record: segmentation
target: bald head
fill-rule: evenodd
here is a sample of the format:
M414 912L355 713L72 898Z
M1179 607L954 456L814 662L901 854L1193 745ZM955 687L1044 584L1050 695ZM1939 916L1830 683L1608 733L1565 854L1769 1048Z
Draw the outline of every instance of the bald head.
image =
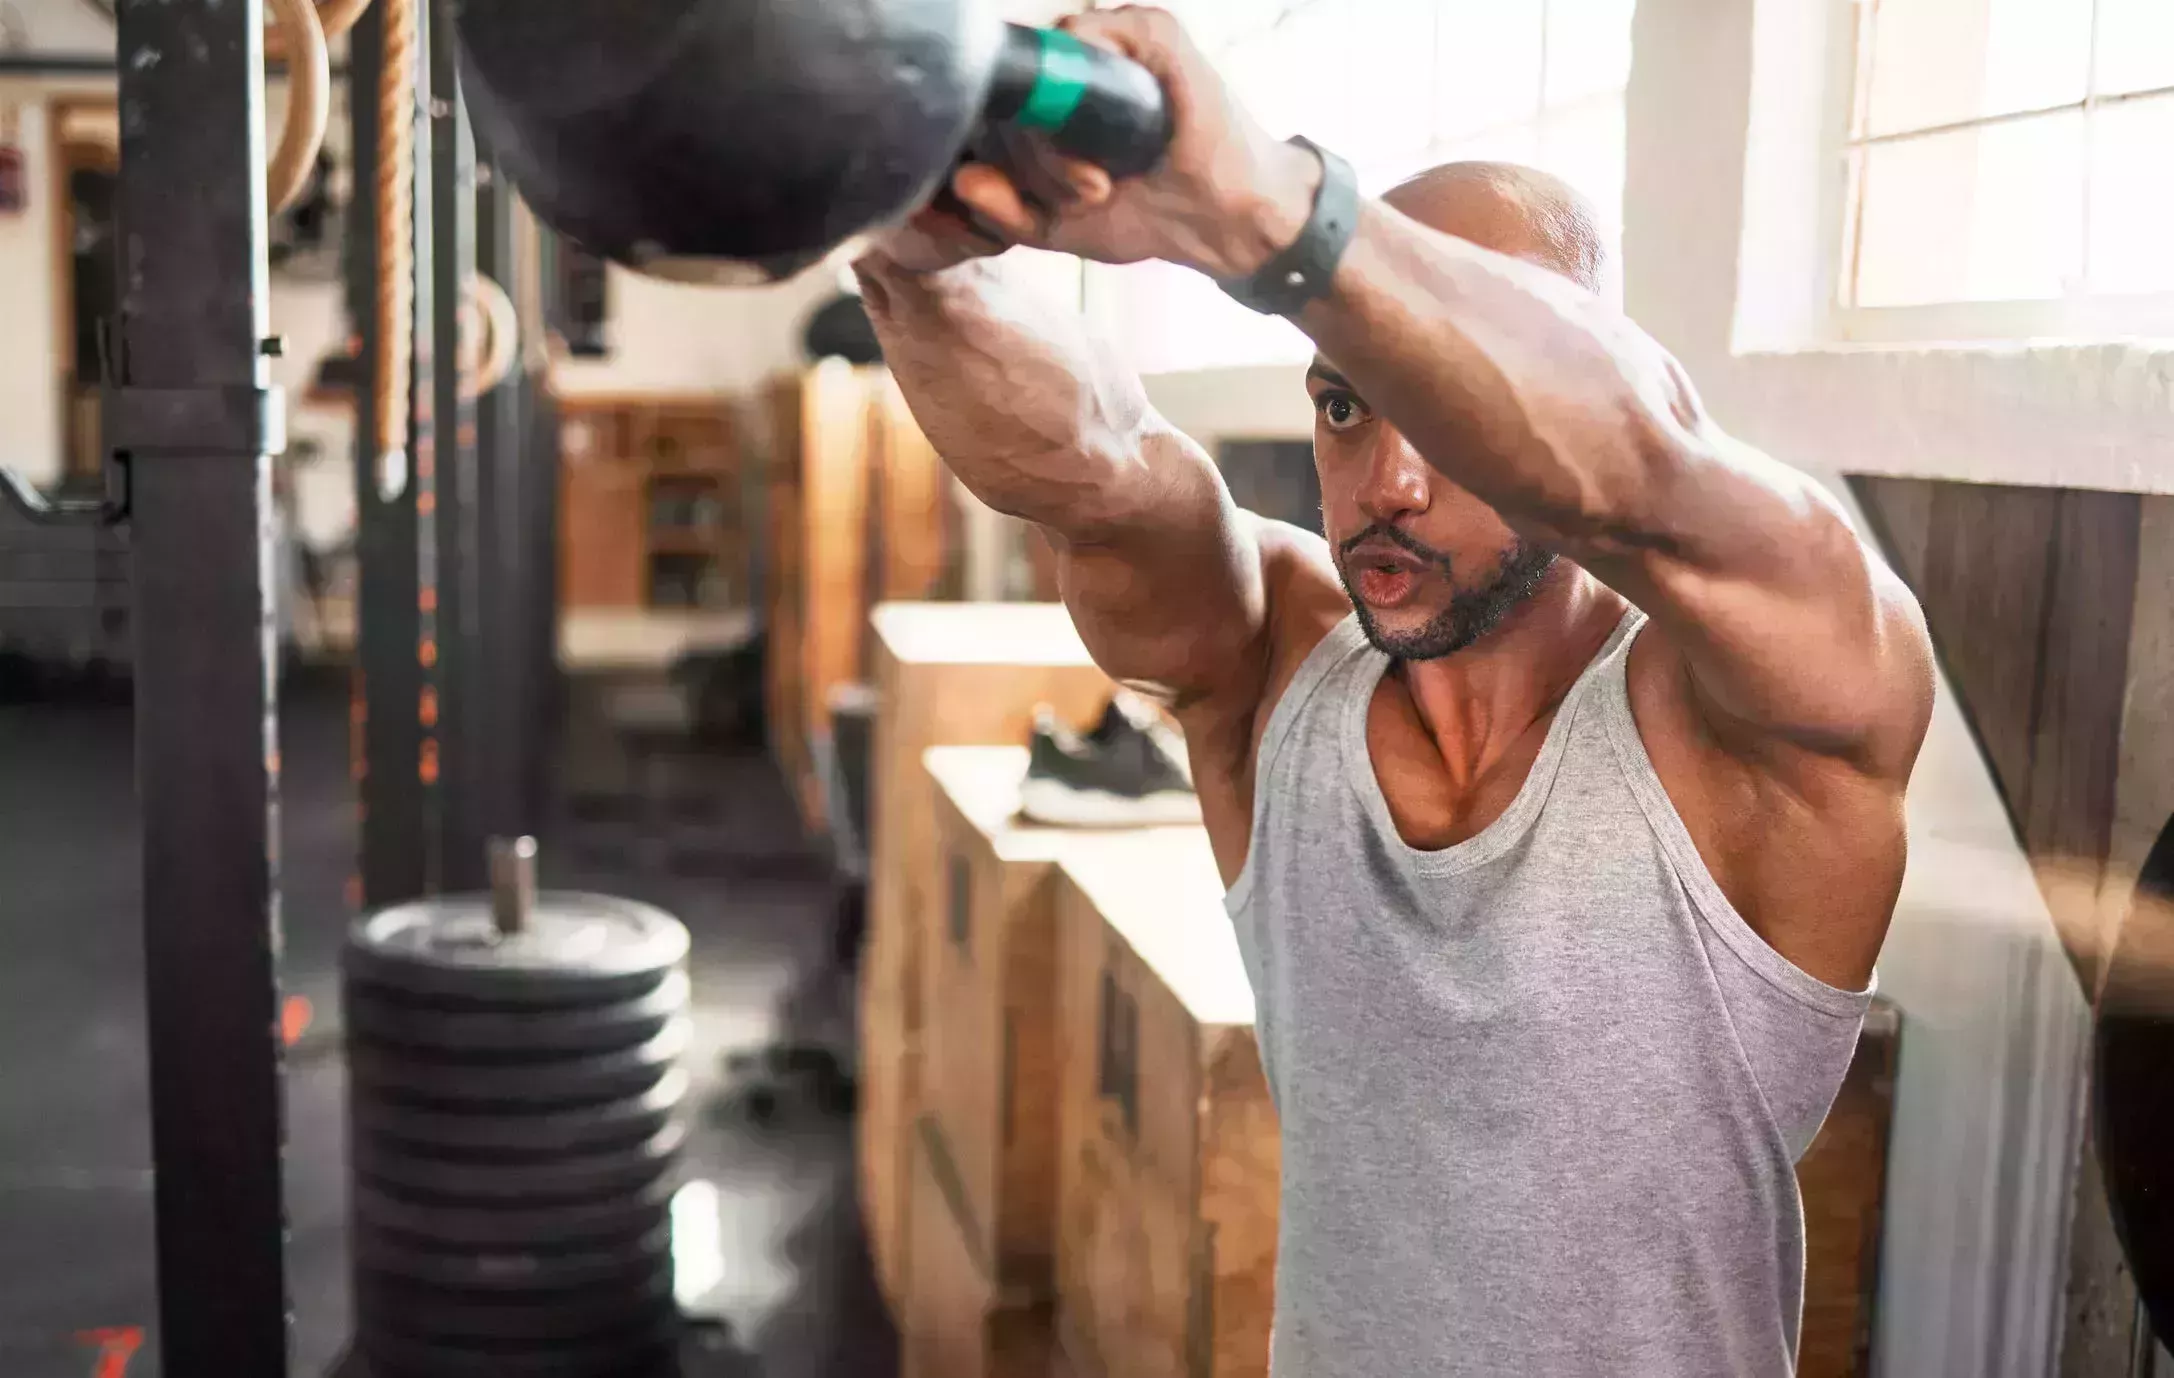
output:
M1612 254L1593 207L1574 187L1546 173L1514 163L1469 161L1441 165L1418 174L1386 192L1384 201L1422 224L1486 248L1550 269L1603 296L1609 291L1614 271Z

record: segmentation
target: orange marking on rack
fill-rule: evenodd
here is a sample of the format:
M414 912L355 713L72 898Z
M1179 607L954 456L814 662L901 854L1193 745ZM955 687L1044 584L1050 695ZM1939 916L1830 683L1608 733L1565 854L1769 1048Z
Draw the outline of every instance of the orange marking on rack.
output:
M302 1038L313 1020L314 1012L312 1003L306 996L292 995L283 1000L281 1016L281 1032L284 1046L291 1048Z
M99 1351L92 1378L124 1378L131 1359L142 1346L145 1331L139 1326L105 1327L78 1332L75 1337L79 1343L97 1346Z

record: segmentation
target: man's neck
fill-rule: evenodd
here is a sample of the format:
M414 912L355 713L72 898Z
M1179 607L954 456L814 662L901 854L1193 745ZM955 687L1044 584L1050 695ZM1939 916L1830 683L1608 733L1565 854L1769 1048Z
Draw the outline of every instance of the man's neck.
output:
M1448 772L1460 780L1481 777L1541 720L1550 715L1617 626L1628 602L1568 560L1558 560L1536 592L1517 607L1495 628L1465 649L1439 659L1399 663L1398 673Z

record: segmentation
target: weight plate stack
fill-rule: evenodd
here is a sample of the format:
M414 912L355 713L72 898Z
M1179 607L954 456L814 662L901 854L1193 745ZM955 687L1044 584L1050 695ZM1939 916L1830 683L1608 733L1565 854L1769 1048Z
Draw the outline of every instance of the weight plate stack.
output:
M488 896L445 897L383 910L354 923L343 956L343 1001L349 1066L355 1344L373 1378L635 1378L670 1372L680 1324L672 1289L670 1206L677 1176L689 1079L678 1063L688 1040L687 931L651 906L576 892L535 894L525 878Z

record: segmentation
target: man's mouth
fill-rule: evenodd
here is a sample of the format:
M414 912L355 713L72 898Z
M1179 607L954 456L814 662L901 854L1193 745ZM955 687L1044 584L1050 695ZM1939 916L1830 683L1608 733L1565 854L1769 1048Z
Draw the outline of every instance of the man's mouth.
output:
M1346 558L1354 590L1365 604L1378 609L1393 609L1411 601L1417 594L1421 575L1429 569L1428 563L1411 553L1386 543L1370 542L1352 551Z

